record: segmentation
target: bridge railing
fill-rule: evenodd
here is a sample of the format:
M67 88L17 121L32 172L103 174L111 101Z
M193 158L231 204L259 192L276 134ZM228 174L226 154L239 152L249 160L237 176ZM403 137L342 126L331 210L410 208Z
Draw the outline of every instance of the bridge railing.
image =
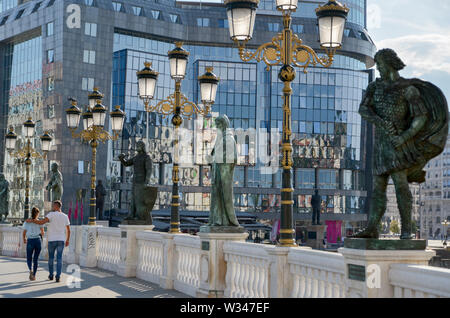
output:
M224 245L224 255L227 266L226 279L225 277L226 287L224 292L225 297L238 298L244 298L251 297L262 298L269 297L270 263L270 256L267 252L267 249L273 247L260 244L241 242L226 242Z
M195 297L200 284L200 268L201 244L198 236L186 235L176 235L174 239L174 250L175 254L173 258L174 262L174 289L175 289L188 295Z
M292 248L288 256L288 264L291 281L290 292L288 296L294 298L340 298L345 297L345 264L343 254L314 250L309 250L296 248Z
M389 273L389 278L391 283L394 287L394 298L434 298L441 297L450 298L450 270L442 268L427 266L404 264L392 264Z
M357 288L364 289L371 272L362 273L366 280L360 281L351 278L348 265L352 263L354 268L364 268L364 257L369 251L362 252L350 262L343 249L336 253L297 247L282 248L271 245L257 244L240 241L225 241L222 249L216 249L217 245L203 244L201 237L184 234L174 234L149 231L137 231L133 236L124 229L114 228L90 227L88 237L85 230L86 226L71 226L71 237L69 247L65 249L64 261L69 264L73 263L78 264L86 251L94 254L95 266L121 274L119 267L124 266L134 266L135 271L124 271L130 275L157 284L166 289L174 289L194 297L203 295L212 271L217 271L216 277L223 275L222 296L229 297L261 298L266 297L320 298L357 297L358 293L352 292ZM392 253L395 262L386 265L384 251L379 251L374 257L382 269L380 273L382 285L374 287L387 292L383 294L401 298L414 297L450 297L450 270L422 265L407 264L408 259ZM15 257L25 257L25 248L22 242L22 228L0 225L0 254ZM124 240L135 248L136 253L132 254L124 252ZM88 238L94 248L82 250ZM427 252L422 252L422 264L426 264ZM369 294L359 293L363 297L373 297ZM215 259L223 261L211 266ZM408 251L409 255L413 255L415 251ZM135 244L130 243L131 237Z
M102 269L113 271L117 271L117 267L120 260L120 256L121 234L120 229L116 228L107 228L99 227L97 234L97 242L96 246L97 248L97 266Z

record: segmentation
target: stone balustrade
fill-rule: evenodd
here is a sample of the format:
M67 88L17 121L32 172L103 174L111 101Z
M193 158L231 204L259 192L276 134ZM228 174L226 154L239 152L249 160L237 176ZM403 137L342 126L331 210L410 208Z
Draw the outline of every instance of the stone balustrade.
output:
M292 248L288 256L288 264L292 285L290 289L289 297L296 298L341 298L346 296L345 289L345 264L343 254L314 250L309 250L296 248Z
M174 263L175 272L174 279L174 289L175 289L188 295L195 297L200 284L200 250L201 252L200 244L200 240L198 236L186 235L176 235L174 239L175 252Z
M1 241L0 240L1 245L0 250L2 254L1 255L16 257L25 257L25 247L23 243L22 235L23 231L21 227L1 226L0 229L2 233L0 237Z
M269 297L269 287L270 259L266 249L274 246L267 246L260 244L240 242L228 242L224 244L224 250L225 260L227 264L226 282L225 297L238 298L251 297L262 298Z
M394 286L394 298L423 298L450 297L450 270L443 268L419 265L401 264L392 264L389 273L390 284Z
M138 242L138 262L136 274L138 278L158 284L160 283L160 279L163 274L164 264L164 239L165 241L164 233L147 231L145 232L139 232L135 235Z
M87 259L85 254L94 259L91 263L100 268L116 272L120 275L131 275L156 284L167 289L174 289L194 297L217 297L210 291L219 286L216 296L255 298L278 297L306 298L370 297L379 297L374 295L393 294L393 297L403 298L412 297L450 297L450 270L423 265L430 256L430 251L420 251L420 265L411 263L411 257L417 253L413 251L403 252L402 256L395 259L396 263L382 264L381 269L382 285L379 293L357 292L368 287L354 285L359 282L351 279L346 265L353 263L361 267L376 258L380 263L387 252L381 251L367 261L363 258L346 258L349 252L344 249L337 253L314 250L300 247L283 248L270 245L248 243L241 240L227 240L220 236L220 240L225 240L222 245L198 236L157 232L149 230L141 231L134 228L111 228L80 226L71 226L70 246L65 249L63 256L65 263L79 264L83 258ZM0 225L0 254L6 256L25 257L25 250L22 240L22 228ZM215 277L217 285L211 284L211 277ZM366 280L371 275L367 266ZM130 254L130 247L135 251ZM210 274L216 270L215 276ZM121 271L120 266L126 269Z
M120 229L116 228L108 228L98 227L97 244L97 267L107 270L113 271L117 271L117 266L120 260L120 250L121 236Z

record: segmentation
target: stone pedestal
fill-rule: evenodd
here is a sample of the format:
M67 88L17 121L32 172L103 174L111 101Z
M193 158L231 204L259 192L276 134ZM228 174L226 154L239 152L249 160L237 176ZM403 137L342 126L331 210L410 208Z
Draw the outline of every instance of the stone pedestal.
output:
M235 233L199 232L198 234L201 240L200 276L201 280L199 289L197 293L197 297L219 298L224 297L226 269L226 264L224 258L223 246L226 241L244 241L248 237L248 233Z
M81 245L82 243L81 253L79 257L80 266L89 267L97 267L97 257L96 253L97 247L97 229L101 226L93 225L81 225Z
M389 240L357 239L347 238L345 241L345 247L337 250L344 256L345 266L346 291L347 297L358 298L390 298L394 296L394 289L389 280L389 273L391 265L397 263L405 264L428 265L429 260L436 254L431 250L419 249L423 244L414 240ZM416 249L394 249L402 246L416 246Z
M126 225L122 224L118 226L121 230L120 257L117 269L117 275L124 277L136 277L137 259L137 248L136 231L151 231L154 227L154 225Z
M307 228L306 246L310 247L314 249L323 249L324 247L323 241L324 237L324 234L326 230L327 225L308 225Z

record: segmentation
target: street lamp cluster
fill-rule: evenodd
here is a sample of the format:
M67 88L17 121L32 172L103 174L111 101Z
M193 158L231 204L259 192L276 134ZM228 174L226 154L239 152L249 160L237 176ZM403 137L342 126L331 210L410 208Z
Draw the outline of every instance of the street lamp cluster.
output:
M30 116L23 124L23 136L26 140L25 146L17 151L15 151L16 147L17 136L14 132L13 126L11 126L6 136L6 148L13 158L21 159L25 159L26 171L25 205L24 216L25 220L29 217L30 207L29 197L30 193L30 167L32 163L31 158L45 158L51 147L52 138L46 130L41 137L40 136L42 153L32 147L32 141L31 141L35 134L35 124Z
M189 119L195 114L209 116L211 106L215 101L219 79L213 72L213 67L206 67L206 72L198 78L200 89L201 100L204 106L202 107L188 100L181 92L181 81L185 78L189 54L182 46L182 42L176 42L174 49L168 52L171 78L175 81L175 92L152 107L149 102L154 97L158 75L158 73L152 69L150 62L145 62L142 70L137 72L139 97L143 100L146 112L155 112L165 116L172 114L172 123L175 127L174 150L172 174L172 180L173 184L172 189L171 213L170 230L171 233L180 233L179 200L179 173L178 156L179 128L183 121L183 116Z
M122 131L125 117L125 113L120 108L120 106L115 106L115 110L110 112L110 116L112 135L104 129L106 117L107 109L102 103L103 94L100 93L97 88L88 96L89 104L86 108L85 112L82 113L80 109L77 105L77 101L71 97L72 106L66 110L67 127L71 130L72 138L79 138L85 142L89 142L92 149L91 189L89 225L96 225L96 218L95 214L96 198L95 192L96 180L96 159L97 147L100 141L104 143L108 140L117 140L121 131ZM83 125L83 129L78 133L75 132L79 125L80 119L82 117Z
M294 66L301 68L305 74L309 66L319 64L325 67L331 66L337 49L341 48L344 28L349 9L335 0L331 0L323 6L319 6L316 10L321 48L325 51L327 56L320 58L313 49L305 44L297 35L293 34L291 27L292 18L291 14L297 10L298 0L276 0L276 8L282 12L283 24L283 31L275 36L272 41L261 45L253 52L246 50L244 45L252 38L256 15L256 11L259 0L225 0L229 25L230 38L238 45L240 59L246 62L253 60L265 62L268 71L272 66L281 65L278 78L284 83L283 94L283 123L282 156L281 163L283 167L281 197L282 208L281 213L280 246L295 246L295 230L293 220L293 204L292 169L293 163L292 159L291 124L291 101L292 91L291 82L295 79L296 73Z

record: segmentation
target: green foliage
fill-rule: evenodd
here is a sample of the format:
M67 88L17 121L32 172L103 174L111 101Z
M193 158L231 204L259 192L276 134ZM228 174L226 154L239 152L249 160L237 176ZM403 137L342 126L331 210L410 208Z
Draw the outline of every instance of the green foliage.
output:
M390 231L395 234L399 234L400 233L400 229L399 224L397 220L393 220L392 222L391 220L390 227Z

